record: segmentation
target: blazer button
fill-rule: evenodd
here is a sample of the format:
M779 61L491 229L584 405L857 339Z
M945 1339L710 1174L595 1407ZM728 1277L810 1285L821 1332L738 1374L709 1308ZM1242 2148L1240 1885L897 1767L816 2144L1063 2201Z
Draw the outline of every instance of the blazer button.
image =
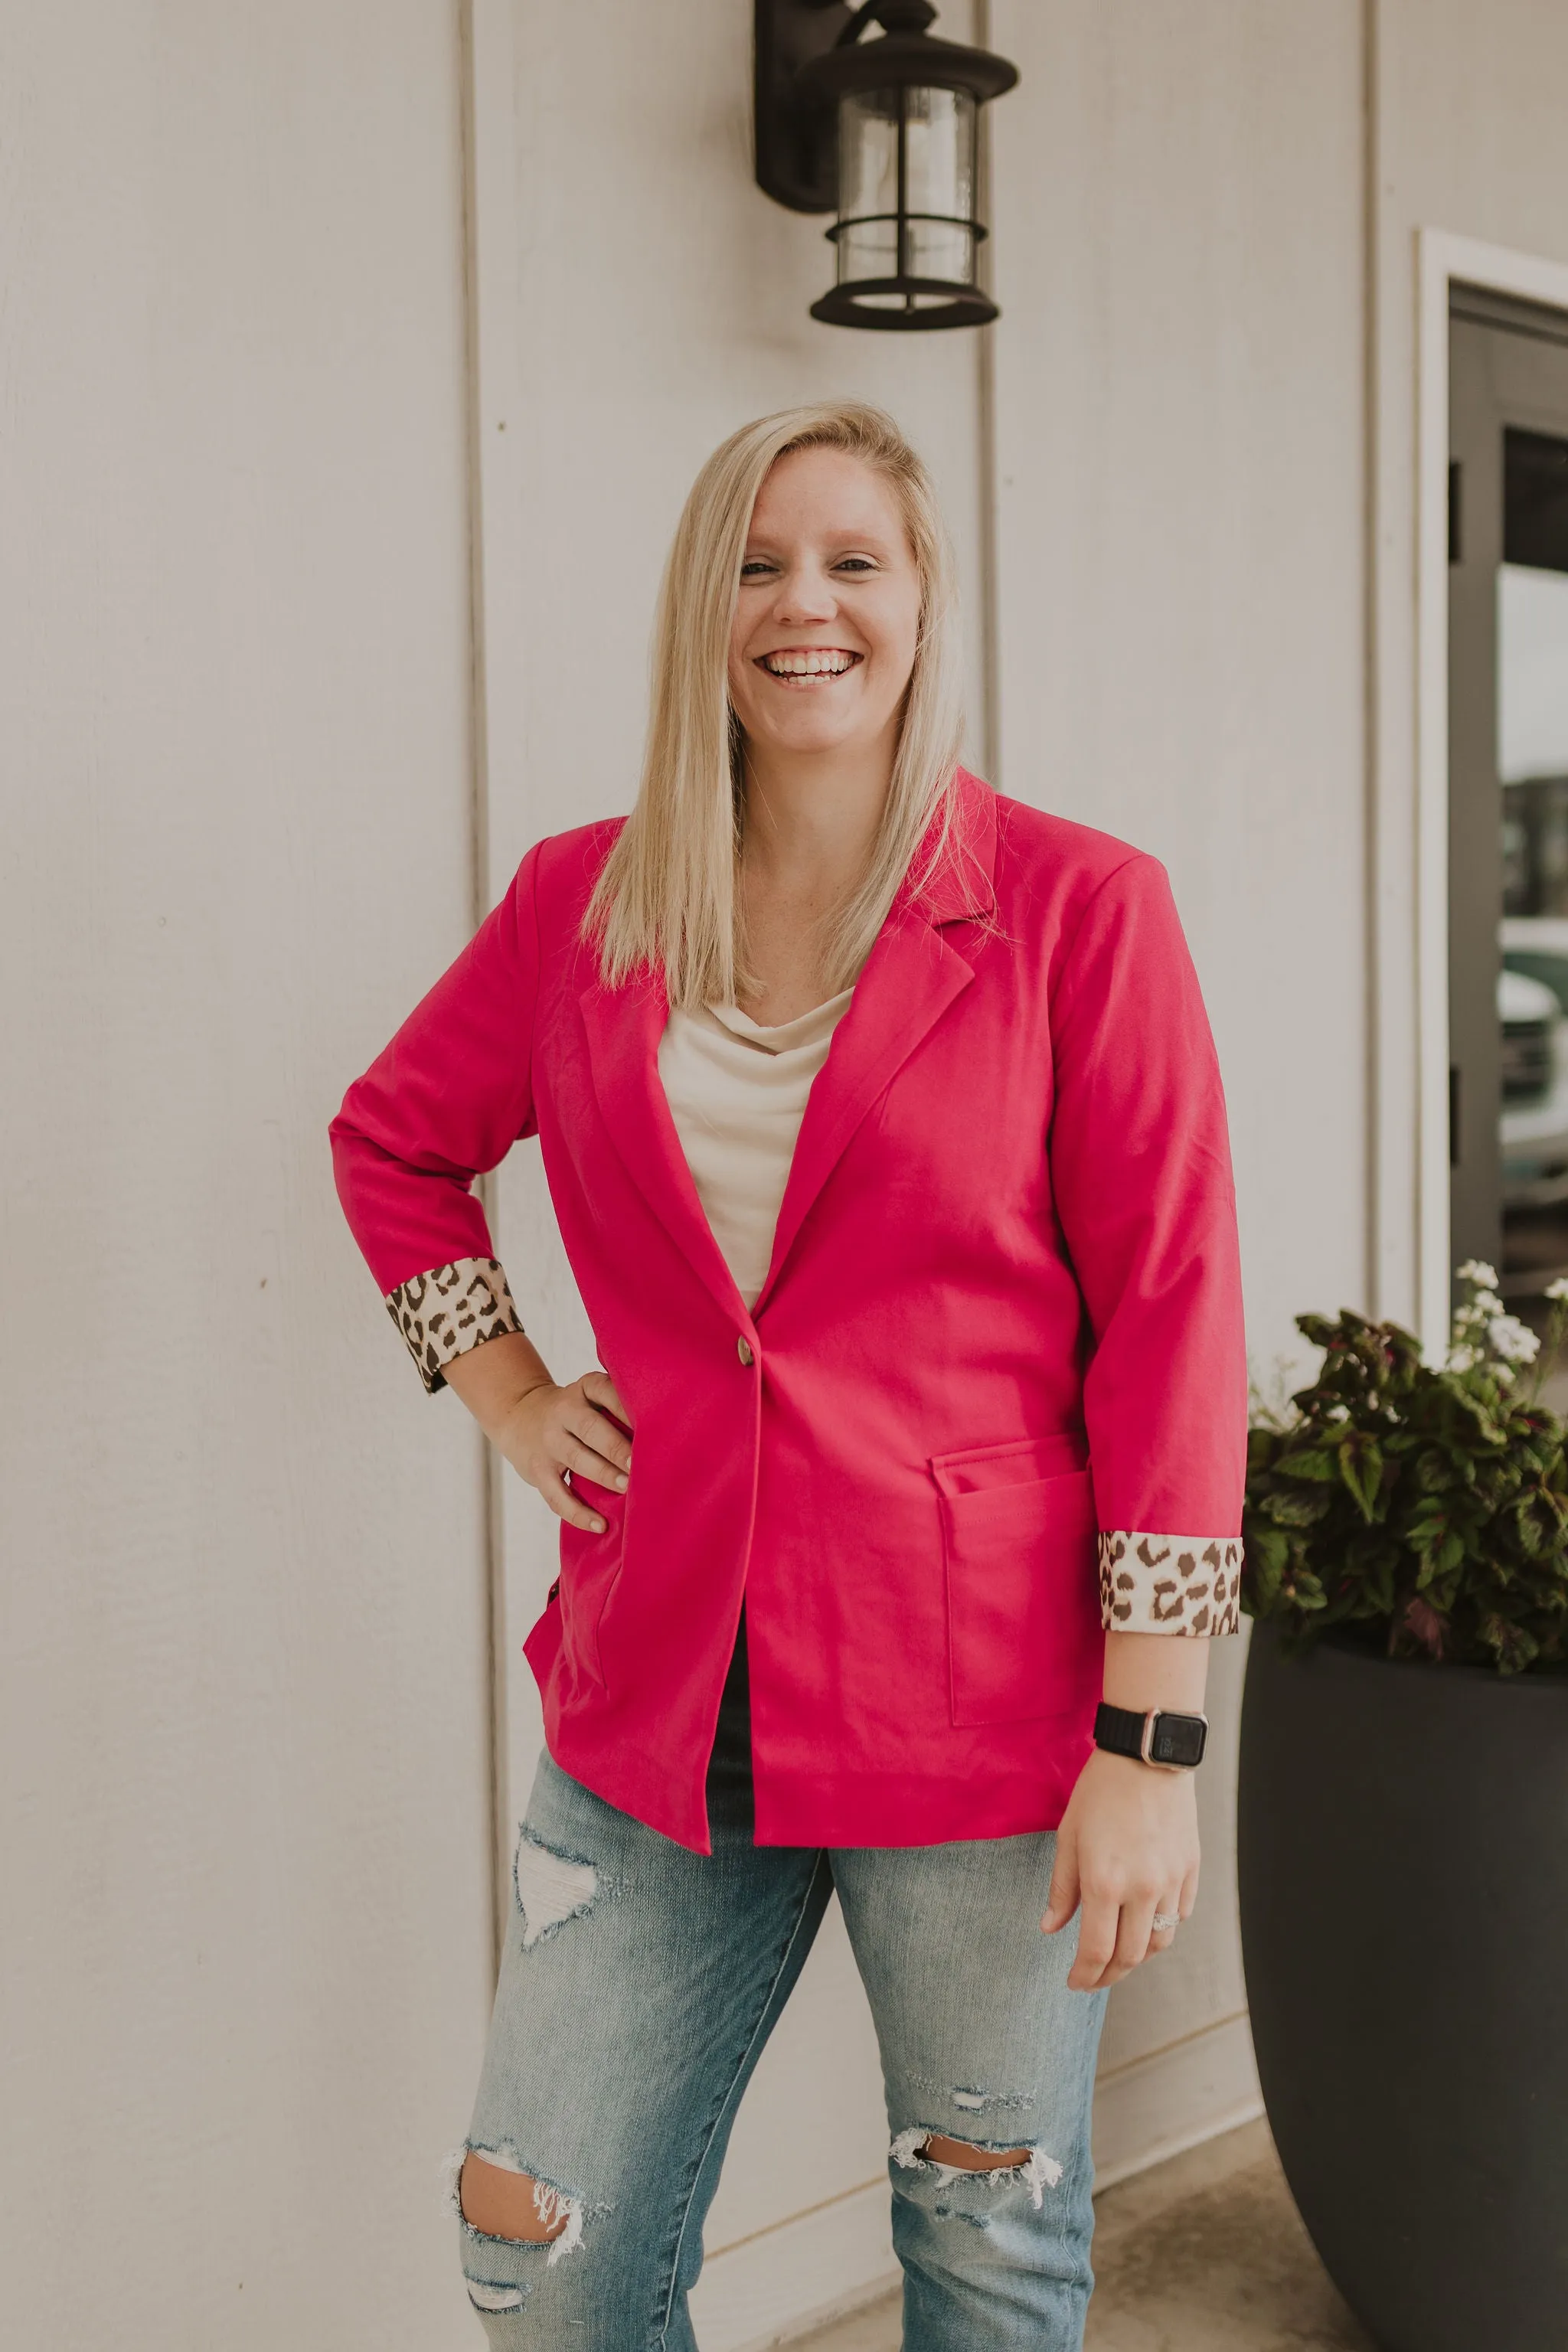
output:
M753 1351L746 1337L742 1334L737 1338L737 1355L742 1367L750 1367L753 1362Z

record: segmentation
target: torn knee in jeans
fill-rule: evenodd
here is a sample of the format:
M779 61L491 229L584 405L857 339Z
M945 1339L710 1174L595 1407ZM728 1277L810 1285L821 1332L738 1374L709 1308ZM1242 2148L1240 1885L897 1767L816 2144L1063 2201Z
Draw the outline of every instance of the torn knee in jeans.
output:
M962 2175L978 2177L995 2186L1020 2185L1027 2189L1033 2206L1042 2208L1045 2189L1057 2187L1063 2178L1063 2166L1038 2147L994 2147L963 2141L917 2125L897 2134L889 2150L894 2163L908 2169L927 2165L939 2180L950 2181Z
M581 2244L584 2221L583 2200L559 2186L523 2169L509 2151L464 2149L450 2163L453 2200L467 2229L483 2238L549 2247L548 2261L552 2263Z
M1026 2163L1032 2151L1026 2146L1006 2150L993 2149L961 2141L944 2135L932 2133L927 2137L918 2152L929 2161L968 2171L981 2172L1014 2168Z

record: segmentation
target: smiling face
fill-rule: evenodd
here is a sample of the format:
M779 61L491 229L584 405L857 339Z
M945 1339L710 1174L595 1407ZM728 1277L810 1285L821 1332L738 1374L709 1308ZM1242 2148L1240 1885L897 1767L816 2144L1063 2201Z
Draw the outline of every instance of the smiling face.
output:
M874 467L837 448L815 446L790 451L773 466L756 499L742 563L729 656L730 696L752 755L795 757L886 747L890 769L902 702L913 667L921 614L921 584L895 490Z

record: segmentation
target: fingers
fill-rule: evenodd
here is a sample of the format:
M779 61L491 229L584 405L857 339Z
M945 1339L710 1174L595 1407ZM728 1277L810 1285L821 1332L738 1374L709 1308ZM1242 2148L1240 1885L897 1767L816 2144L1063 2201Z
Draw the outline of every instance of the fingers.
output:
M631 1419L608 1375L601 1370L596 1370L584 1375L578 1384L589 1402L624 1424L629 1430L632 1426Z
M557 1517L587 1532L597 1534L605 1532L606 1521L574 1494L561 1471L551 1465L542 1465L531 1481Z
M567 1465L601 1483L624 1490L629 1475L632 1456L631 1440L616 1423L625 1415L612 1383L605 1374L589 1374L563 1392L563 1421L565 1431L584 1449L588 1459L569 1461Z
M1176 1938L1177 1927L1154 1928L1155 1916L1187 1920L1195 1904L1197 1875L1195 1867L1184 1882L1180 1894L1155 1898L1145 1892L1083 1889L1079 1950L1067 1981L1073 1990L1094 1990L1107 1989L1121 1980L1147 1959L1171 1948Z
M551 1389L530 1400L515 1447L507 1448L510 1459L559 1517L590 1534L605 1533L607 1522L587 1496L574 1491L578 1478L621 1495L628 1488L631 1457L630 1439L613 1417L625 1410L608 1376L594 1371L563 1389Z
M601 1421L596 1431L591 1428L574 1429L569 1421L560 1434L554 1449L556 1465L616 1492L625 1492L628 1485L629 1448L626 1452L626 1468L623 1468L608 1452L613 1433L610 1424Z
M1042 1932L1055 1934L1071 1919L1079 1905L1079 1894L1077 1840L1069 1822L1065 1820L1058 1834L1052 1877L1045 1913L1040 1922Z
M1111 1890L1099 1889L1086 1884L1081 1890L1081 1909L1078 1950L1067 1980L1070 1990L1097 1990L1114 1981L1124 1971L1116 1968L1115 1961L1122 1909L1117 1893Z
M1170 1948L1176 1934L1176 1924L1163 1927L1153 1922L1163 1919L1178 1924L1182 1915L1180 1892L1163 1896L1155 1905L1151 1925L1151 1931L1146 1956L1152 1956Z
M1122 1903L1114 1952L1107 1981L1114 1983L1129 1974L1149 1956L1157 1899L1152 1894L1144 1894Z

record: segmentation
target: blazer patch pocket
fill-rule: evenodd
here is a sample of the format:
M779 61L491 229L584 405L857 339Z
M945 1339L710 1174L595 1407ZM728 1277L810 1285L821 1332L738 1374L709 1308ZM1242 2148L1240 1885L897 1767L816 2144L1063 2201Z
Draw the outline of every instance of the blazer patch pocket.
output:
M1056 1467L1057 1440L933 1458L931 1466L939 1489L945 1566L952 1720L962 1727L1068 1713L1081 1707L1098 1688L1103 1644L1095 1561L1096 1514L1089 1469ZM1048 1459L1055 1475L1038 1475Z

